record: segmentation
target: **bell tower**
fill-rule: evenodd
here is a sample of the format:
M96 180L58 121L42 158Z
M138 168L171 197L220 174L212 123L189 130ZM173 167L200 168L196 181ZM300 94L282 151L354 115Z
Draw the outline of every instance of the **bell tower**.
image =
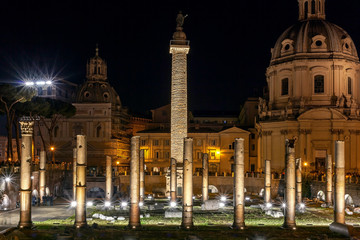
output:
M97 44L96 46L95 57L91 58L88 62L86 67L87 71L86 72L86 76L87 80L100 81L106 81L107 79L107 65L105 61L99 56L99 49Z
M299 21L315 19L324 20L325 20L325 0L298 0L299 6Z

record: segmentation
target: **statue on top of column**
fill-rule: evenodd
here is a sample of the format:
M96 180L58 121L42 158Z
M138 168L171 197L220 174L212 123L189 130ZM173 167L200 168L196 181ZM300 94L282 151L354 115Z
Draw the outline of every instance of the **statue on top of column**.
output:
M182 11L178 11L180 12L177 14L176 23L177 21L177 27L182 27L184 23L184 19L189 15L185 15L185 17L182 13Z

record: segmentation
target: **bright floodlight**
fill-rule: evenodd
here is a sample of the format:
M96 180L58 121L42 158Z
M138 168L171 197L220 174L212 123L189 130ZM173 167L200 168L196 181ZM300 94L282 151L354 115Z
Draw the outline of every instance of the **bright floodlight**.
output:
M219 204L220 209L221 208L225 207L225 203L221 202Z
M36 85L41 86L41 85L45 85L45 81L38 81L37 80Z
M170 207L176 207L176 205L177 205L175 201L171 201L170 203Z
M300 208L305 208L305 204L304 203L300 203Z
M77 203L76 201L72 201L71 203L71 207L76 207Z
M47 85L51 85L52 83L52 81L47 81L45 82Z
M92 201L88 201L86 205L89 207L92 207L93 206L93 202Z
M34 178L34 176L31 176L32 181Z
M150 195L148 195L148 199L152 199L152 196Z
M282 203L282 207L285 208L286 206L286 204L284 203Z
M272 206L272 204L270 203L266 203L266 208L271 208Z
M11 178L10 177L6 177L5 180L5 182L10 182L11 180Z
M139 202L139 206L141 207L145 204L143 202Z
M29 86L33 86L34 84L34 82L28 81L24 83L26 84L24 85Z
M123 201L121 204L122 207L125 207L129 204L127 202Z
M228 199L224 196L221 196L220 199L220 201L224 202Z
M245 197L245 201L250 201L250 197L246 196L248 197Z
M109 201L105 201L105 207L110 207L111 206L111 202Z

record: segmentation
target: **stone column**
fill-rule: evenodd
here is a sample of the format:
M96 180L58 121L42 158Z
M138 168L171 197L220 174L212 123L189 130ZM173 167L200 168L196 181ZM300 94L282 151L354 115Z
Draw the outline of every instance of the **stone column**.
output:
M235 140L235 165L234 188L234 221L233 225L232 225L234 229L244 229L245 227L244 216L244 139L242 138L238 138L236 139Z
M40 202L43 203L43 196L47 195L46 194L45 190L46 188L46 151L41 151L40 154L40 160L39 171L40 173L39 178L39 182L40 198Z
M21 156L20 177L20 219L18 227L21 228L32 228L31 213L31 194L32 190L31 181L31 175L32 153L32 143L33 129L34 121L29 121L23 120L25 121L20 121L22 139L21 148L22 152Z
M144 149L141 149L140 152L139 166L140 178L140 202L144 202L145 194L145 180L144 163Z
M112 197L112 187L113 189L112 180L112 158L110 156L106 156L106 193L105 200L107 201L111 201Z
M73 148L73 199L75 202L76 198L76 183L77 185L76 176L76 171L77 155L77 148Z
M302 160L303 159L299 158L297 159L296 160L296 203L298 204L302 203Z
M327 155L326 164L326 203L328 207L331 206L332 206L332 187L333 182L332 180L333 176L332 171L332 155Z
M172 202L176 202L176 196L177 178L177 163L175 158L171 158L170 167L170 201Z
M87 143L85 135L77 135L77 158L76 156L77 161L76 166L76 199L75 222L75 228L81 228L87 226L86 217L86 177L87 171L86 173L87 163Z
M295 200L295 147L294 149L295 140L291 139L292 140L288 139L286 141L286 156L285 161L286 159L285 180L286 185L285 190L285 204L286 202L285 211L284 222L283 227L289 229L296 230L295 213L295 209L296 205Z
M202 165L202 200L203 204L206 200L208 200L209 181L209 167L208 154L206 153L203 154Z
M193 198L192 200L193 194L193 155L192 157L193 151L193 139L191 138L185 138L184 143L185 148L184 157L183 187L183 207L182 220L181 227L187 229L189 229L193 227Z
M130 210L129 223L129 227L133 229L140 227L140 210L139 206L140 194L140 176L139 172L140 166L139 161L140 161L139 157L140 149L140 136L133 136L131 139L131 151L130 174Z
M171 158L175 158L178 164L183 162L184 138L187 137L188 112L187 99L187 55L190 49L189 45L189 41L186 40L186 36L181 26L178 26L175 33L173 35L173 40L170 41L170 54L172 54L172 65L171 88Z
M265 160L265 191L264 198L265 204L267 203L271 203L271 161L269 160Z
M334 213L334 222L338 223L345 224L345 167L344 146L344 141L335 141L335 187L334 192L335 190Z

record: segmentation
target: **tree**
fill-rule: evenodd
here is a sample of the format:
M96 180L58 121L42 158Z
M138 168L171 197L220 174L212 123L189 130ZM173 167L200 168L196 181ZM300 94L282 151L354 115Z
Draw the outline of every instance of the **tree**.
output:
M0 111L6 114L6 127L8 135L7 158L7 159L11 158L13 161L12 142L12 134L14 118L15 118L16 106L21 103L28 101L35 95L35 89L22 86L16 86L8 84L0 84ZM19 146L19 144L16 145Z

